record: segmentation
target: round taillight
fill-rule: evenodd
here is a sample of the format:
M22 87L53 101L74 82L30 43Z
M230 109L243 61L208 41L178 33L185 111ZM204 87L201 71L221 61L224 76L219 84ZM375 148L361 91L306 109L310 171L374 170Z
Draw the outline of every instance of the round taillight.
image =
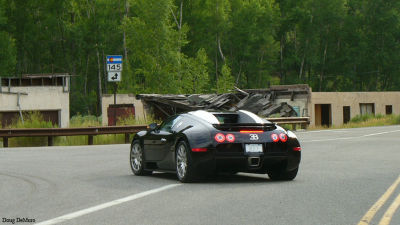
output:
M273 142L278 142L279 140L279 138L277 134L271 134L271 139L272 137Z
M287 135L283 133L282 132L279 136L279 137L282 142L286 142L287 140Z
M227 134L226 136L226 140L229 142L234 142L235 140L235 136L232 134Z
M225 141L225 137L224 134L221 133L217 133L215 136L215 140L220 143L221 143Z

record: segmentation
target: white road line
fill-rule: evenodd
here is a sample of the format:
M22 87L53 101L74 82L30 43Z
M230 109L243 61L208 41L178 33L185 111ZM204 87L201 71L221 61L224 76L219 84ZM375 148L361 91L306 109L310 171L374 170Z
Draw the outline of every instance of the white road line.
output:
M304 134L313 133L330 132L335 132L339 133L343 132L352 132L356 129L357 130L366 130L370 128L373 128L375 127L360 127L356 128L349 128L331 129L318 130L304 131L300 131L295 133ZM398 125L391 125L389 126L380 126L374 128L378 128L386 128L387 130L387 127L398 127Z
M318 142L329 141L344 140L360 138L368 137L373 136L385 134L391 133L400 132L400 130L393 130L395 131L391 131L376 133L368 134L359 136L349 137L334 138L330 139L312 140L305 140L301 141L301 143Z
M300 131L299 133L305 134L309 133L313 133L328 132L338 132L336 133L345 132L350 132L349 129L340 129L336 130L322 130L306 131Z
M167 190L178 186L182 184L172 184L170 185L162 186L162 187L150 190L136 194L132 195L105 203L85 209L75 212L58 217L45 221L38 223L34 224L37 225L48 225L60 223L88 214L104 209L110 207L117 205L134 200L153 194Z

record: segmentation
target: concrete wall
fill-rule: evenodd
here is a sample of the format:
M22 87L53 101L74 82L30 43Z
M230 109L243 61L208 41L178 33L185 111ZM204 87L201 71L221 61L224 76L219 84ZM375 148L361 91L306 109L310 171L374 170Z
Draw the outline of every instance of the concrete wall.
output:
M303 94L301 95L299 94L294 96L293 100L292 102L291 97L290 95L284 96L280 96L277 98L276 98L274 103L277 104L281 104L279 103L285 102L289 105L293 107L299 107L299 109L300 115L297 116L302 117L306 117L309 115L308 108L308 102L309 104L308 96Z
M69 109L69 92L64 92L62 86L29 86L27 87L11 87L9 92L23 92L28 94L26 95L20 95L20 102L21 110L26 111L30 111L39 110L43 111L50 110L58 110L60 113L60 123L61 127L69 127L69 118L70 114ZM0 112L14 111L18 111L19 109L17 105L18 95L8 93L8 87L6 88L3 87L3 91L0 95Z
M142 120L146 115L146 113L144 109L143 104L141 100L137 100L133 94L117 94L116 104L133 104L135 108L135 119ZM109 105L114 104L114 95L112 94L104 94L102 98L102 122L103 126L107 126L108 124L108 116L107 109Z
M392 114L400 114L400 92L311 92L311 100L308 107L309 111L311 126L315 126L316 122L315 104L331 104L331 117L332 125L339 125L343 124L343 106L350 106L350 119L360 114L360 103L374 103L375 107L375 114L380 114L384 115L386 113L385 109L386 105L392 105Z

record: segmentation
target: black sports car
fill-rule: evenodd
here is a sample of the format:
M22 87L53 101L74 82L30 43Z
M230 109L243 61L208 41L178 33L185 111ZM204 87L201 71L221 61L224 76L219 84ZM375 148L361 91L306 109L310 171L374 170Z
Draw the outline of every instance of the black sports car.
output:
M275 124L261 118L250 112L242 110L230 112L207 111L199 110L169 117L160 125L150 124L148 130L138 132L134 137L131 145L130 158L131 169L135 175L146 175L151 174L153 170L171 172L176 172L178 179L182 182L189 182L201 174L213 174L220 171L231 172L267 173L272 180L291 180L296 177L301 157L301 148L296 136L293 132L287 131Z

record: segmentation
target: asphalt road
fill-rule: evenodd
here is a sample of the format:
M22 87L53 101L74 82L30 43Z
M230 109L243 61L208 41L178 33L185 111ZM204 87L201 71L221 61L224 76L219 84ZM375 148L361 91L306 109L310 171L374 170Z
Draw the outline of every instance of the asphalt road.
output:
M337 224L343 225L358 224L365 214L373 216L369 224L378 224L386 211L391 224L396 225L400 224L400 209L396 211L395 205L390 208L391 203L399 201L400 187L395 185L400 173L400 126L355 129L296 132L302 145L302 160L297 178L289 182L273 182L265 175L240 174L236 175L221 175L214 179L205 180L200 183L180 184L173 174L157 173L147 177L140 177L132 175L129 165L129 145L118 145L0 149L0 224L12 224L12 219L21 218L34 219L36 223L43 222L65 224L247 224L295 224L314 225ZM370 209L392 184L393 189L385 195L387 200L379 203L383 207Z

